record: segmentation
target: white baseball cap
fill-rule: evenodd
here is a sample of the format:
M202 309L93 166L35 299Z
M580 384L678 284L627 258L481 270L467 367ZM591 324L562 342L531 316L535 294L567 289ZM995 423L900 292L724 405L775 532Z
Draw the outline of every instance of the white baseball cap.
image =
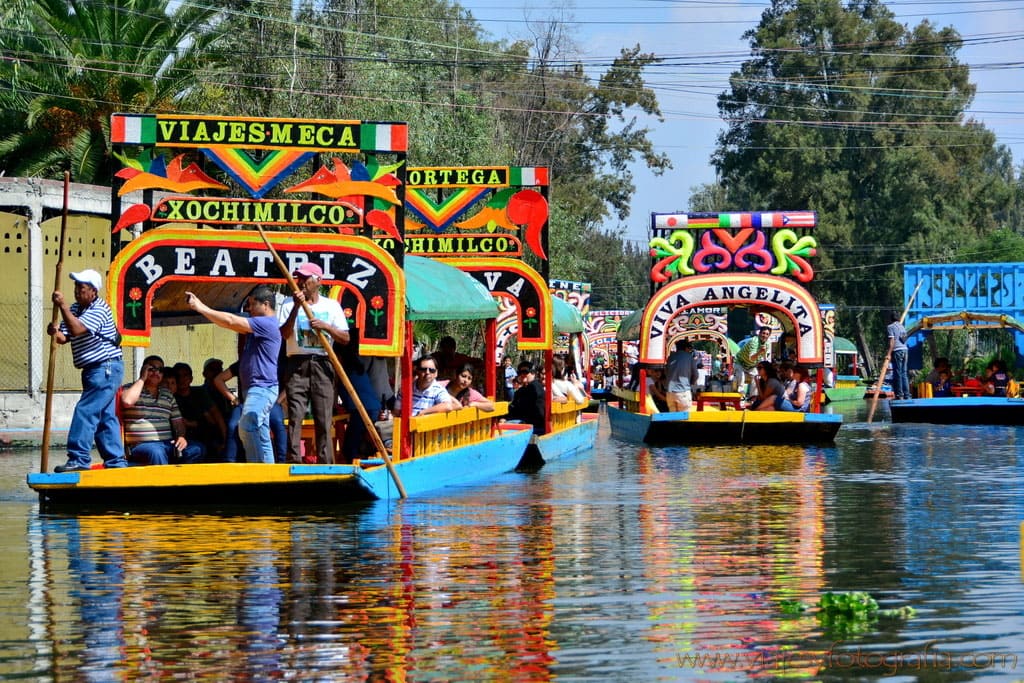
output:
M76 273L72 272L70 275L71 279L75 282L85 283L91 285L98 291L101 289L102 283L102 276L95 270L91 269L87 269Z

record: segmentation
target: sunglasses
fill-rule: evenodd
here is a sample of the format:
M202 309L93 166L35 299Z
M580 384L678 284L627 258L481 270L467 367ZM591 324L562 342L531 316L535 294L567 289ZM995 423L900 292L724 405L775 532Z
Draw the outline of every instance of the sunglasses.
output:
M437 373L437 368L421 367L416 369L419 370L417 371L429 373L434 374L432 373Z
M147 366L143 369L147 372L153 372L160 373L164 372L162 367L151 366Z

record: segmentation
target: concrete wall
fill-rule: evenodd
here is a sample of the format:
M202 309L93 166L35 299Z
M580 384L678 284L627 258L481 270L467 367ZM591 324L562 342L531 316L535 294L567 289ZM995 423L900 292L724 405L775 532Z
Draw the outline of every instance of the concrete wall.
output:
M2 229L11 234L0 255L0 298L5 297L0 328L0 366L6 370L0 374L0 444L34 444L42 442L51 341L45 330L52 317L51 294L54 288L61 217L64 200L64 182L29 178L0 178L0 216L6 221ZM111 188L73 183L69 189L68 226L62 271L62 292L71 293L69 273L84 268L93 268L105 274L110 261L110 235ZM197 382L201 382L201 362L210 355L223 358L226 366L236 359L235 335L210 324L194 327L166 328L150 348L125 348L126 382L136 377L143 357L151 353L161 354L168 366L181 360L192 364ZM78 371L73 368L69 346L57 348L54 366L54 392L52 404L51 445L63 445L81 385ZM124 197L125 205L143 201L140 192ZM130 239L133 235L125 230L113 239ZM20 234L27 228L27 242Z

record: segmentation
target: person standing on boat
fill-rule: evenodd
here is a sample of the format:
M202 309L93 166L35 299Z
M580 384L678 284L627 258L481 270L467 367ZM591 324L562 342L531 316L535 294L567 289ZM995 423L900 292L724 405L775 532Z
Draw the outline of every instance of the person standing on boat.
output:
M752 337L743 343L736 354L734 360L742 369L744 374L741 379L743 386L739 387L739 392L743 392L745 387L750 387L748 394L752 394L758 378L756 367L759 362L767 360L770 348L769 339L772 329L766 325L758 328L756 336Z
M300 464L302 422L310 406L314 424L315 446L317 462L332 465L334 461L331 427L337 398L335 371L319 337L321 332L326 333L332 341L348 345L350 338L348 325L340 304L336 301L320 295L319 289L323 271L318 265L306 261L292 272L299 287L291 301L283 303L278 315L281 337L286 340L287 363L284 375L288 406L289 461ZM302 302L308 303L314 319L307 319Z
M107 468L125 467L126 463L120 423L116 414L115 397L124 375L123 359L119 338L109 306L98 295L103 280L96 270L88 269L72 274L75 302L69 306L60 290L52 293L52 302L60 311L62 319L59 325L49 324L46 331L60 345L71 343L74 367L81 369L82 393L73 413L67 439L67 463L54 468L56 472L83 470L90 467L92 448L95 444Z
M890 316L890 323L887 327L887 334L889 341L889 352L891 360L893 373L892 388L895 400L911 399L907 363L908 348L906 344L907 333L900 320L900 316L893 311Z
M676 342L675 349L668 357L666 361L667 391L667 404L670 412L680 412L687 411L692 407L693 399L693 388L696 384L699 376L697 361L694 356L692 343L685 338Z
M278 397L278 356L282 340L275 310L276 296L269 287L262 285L252 290L247 299L249 318L212 309L191 292L185 292L188 305L216 325L245 335L239 363L239 383L244 389L244 400L238 425L240 438L247 462L275 463L270 431L270 412Z

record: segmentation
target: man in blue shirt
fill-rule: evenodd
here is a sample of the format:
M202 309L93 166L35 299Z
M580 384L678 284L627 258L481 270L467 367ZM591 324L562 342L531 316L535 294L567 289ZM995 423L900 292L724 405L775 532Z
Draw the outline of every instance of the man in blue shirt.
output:
M240 358L239 385L245 387L243 404L238 427L247 462L275 463L270 433L270 412L278 396L278 356L282 340L275 310L276 297L269 287L260 284L248 296L249 318L212 309L191 292L186 292L186 299L191 308L219 326L246 335Z
M60 290L52 293L53 304L60 310L62 320L58 327L50 322L46 332L59 344L71 343L74 366L81 370L83 392L74 410L68 434L67 452L68 458L66 465L55 467L56 473L89 469L94 442L107 468L126 467L126 462L119 421L115 411L115 396L123 378L124 370L119 334L116 329L109 306L98 295L103 280L96 270L88 269L70 275L74 282L75 302L69 306Z

